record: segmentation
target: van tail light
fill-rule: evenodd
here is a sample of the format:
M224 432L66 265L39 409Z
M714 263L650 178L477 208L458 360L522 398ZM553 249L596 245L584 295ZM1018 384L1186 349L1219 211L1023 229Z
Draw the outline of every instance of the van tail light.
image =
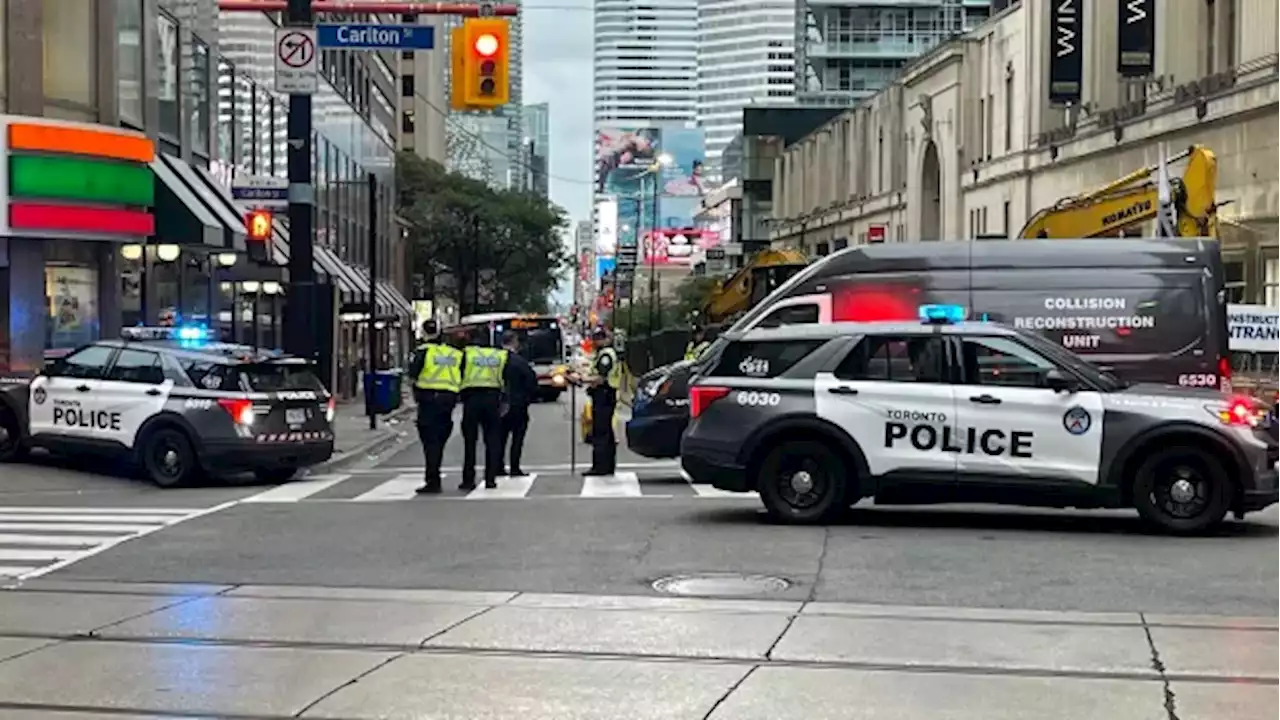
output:
M710 404L730 394L730 388L713 386L701 386L695 385L690 388L690 418L698 418Z
M336 413L336 400L332 397L328 399L326 406L326 421L331 423L334 421Z
M1250 398L1237 396L1229 399L1223 403L1206 406L1207 410L1213 414L1225 425L1240 427L1256 427L1260 421L1258 408Z
M1232 371L1231 358L1228 356L1219 357L1218 366L1219 383L1218 385L1220 391L1228 393L1232 392Z
M251 426L254 421L254 411L252 401L247 399L227 399L223 398L217 400L218 405L224 409L232 418L235 423L245 426Z

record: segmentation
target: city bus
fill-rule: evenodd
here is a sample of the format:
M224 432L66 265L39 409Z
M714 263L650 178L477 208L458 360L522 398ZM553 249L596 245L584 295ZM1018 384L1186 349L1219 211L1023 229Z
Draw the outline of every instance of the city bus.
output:
M449 330L465 332L469 343L491 347L501 347L503 334L508 331L515 332L519 338L520 348L519 354L531 363L538 377L541 400L554 400L565 390L564 380L566 359L566 348L560 319L552 315L525 314L505 312L468 315L463 317Z

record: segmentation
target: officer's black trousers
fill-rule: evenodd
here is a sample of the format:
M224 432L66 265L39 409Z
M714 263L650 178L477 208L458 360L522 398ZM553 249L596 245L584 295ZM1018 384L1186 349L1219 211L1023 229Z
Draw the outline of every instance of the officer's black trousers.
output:
M476 446L478 437L483 436L485 448L485 461L484 476L487 482L493 480L502 464L503 449L500 410L500 396L498 390L479 389L467 391L463 395L463 407L462 430L464 442L463 483L469 485L475 482Z
M416 395L417 409L417 430L423 448L425 469L424 478L425 485L440 485L440 470L446 445L453 429L452 412L457 400L456 394L444 392L418 391Z
M509 448L509 470L513 473L521 468L522 450L529 422L528 405L511 405L506 415L502 417L504 437L504 442Z
M592 402L591 434L592 454L591 471L611 475L616 469L616 443L614 434L613 419L616 407L616 392L609 388L599 388L593 393Z

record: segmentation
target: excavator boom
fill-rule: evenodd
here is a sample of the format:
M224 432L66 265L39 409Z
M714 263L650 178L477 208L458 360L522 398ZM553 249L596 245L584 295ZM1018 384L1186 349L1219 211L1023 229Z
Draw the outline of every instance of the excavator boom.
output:
M755 254L747 264L721 283L709 297L702 308L702 317L709 322L721 322L730 317L751 308L754 286L762 277L765 272L776 269L803 268L807 263L807 258L802 252L788 249L767 249Z

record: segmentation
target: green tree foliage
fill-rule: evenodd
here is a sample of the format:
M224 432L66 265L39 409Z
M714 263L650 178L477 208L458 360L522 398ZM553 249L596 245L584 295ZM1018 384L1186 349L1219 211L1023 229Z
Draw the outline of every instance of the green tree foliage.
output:
M398 212L409 224L413 272L434 279L435 287L452 286L461 314L489 311L541 312L546 310L548 295L572 260L560 237L567 225L564 210L535 195L507 190L495 190L480 182L446 170L441 164L406 152L397 157Z
M718 288L721 279L717 277L699 276L692 276L685 279L677 289L677 297L671 322L686 325L702 320L702 309L711 294Z

